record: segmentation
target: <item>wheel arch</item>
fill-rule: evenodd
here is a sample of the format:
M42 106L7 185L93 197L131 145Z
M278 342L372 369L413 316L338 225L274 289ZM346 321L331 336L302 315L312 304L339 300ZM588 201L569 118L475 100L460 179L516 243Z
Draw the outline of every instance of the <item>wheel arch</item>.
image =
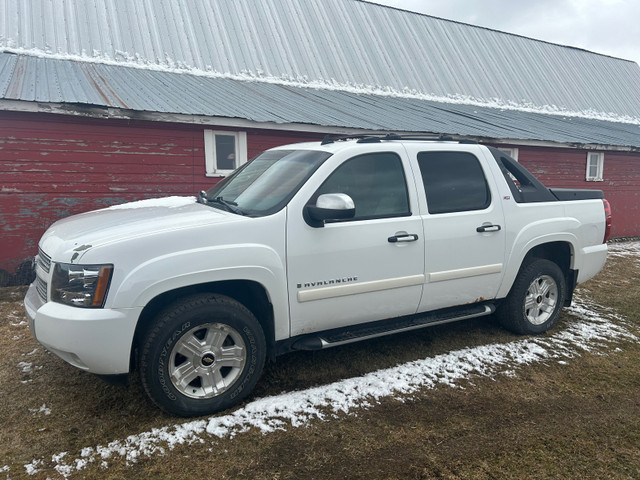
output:
M577 270L573 269L575 253L575 247L571 241L567 240L556 240L532 245L523 255L518 267L510 281L508 290L504 293L504 297L508 294L512 287L516 279L524 268L535 259L545 259L551 261L559 266L565 277L567 290L565 300L565 307L570 305L577 278Z
M214 293L227 296L237 301L249 309L259 322L263 330L268 351L267 356L273 358L275 354L275 331L274 310L266 288L260 283L250 280L226 280L192 285L169 290L157 295L146 304L139 317L134 334L130 355L130 371L135 368L136 351L144 335L153 324L153 320L160 312L179 299L202 293Z

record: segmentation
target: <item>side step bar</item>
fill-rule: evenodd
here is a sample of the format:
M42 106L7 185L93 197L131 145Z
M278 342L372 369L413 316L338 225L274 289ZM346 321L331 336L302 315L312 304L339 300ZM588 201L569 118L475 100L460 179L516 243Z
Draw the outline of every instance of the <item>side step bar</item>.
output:
M318 350L347 344L391 334L405 332L431 326L488 315L495 312L495 304L477 304L461 307L449 308L435 311L422 315L418 315L357 325L347 328L336 329L303 336L290 346L292 350Z

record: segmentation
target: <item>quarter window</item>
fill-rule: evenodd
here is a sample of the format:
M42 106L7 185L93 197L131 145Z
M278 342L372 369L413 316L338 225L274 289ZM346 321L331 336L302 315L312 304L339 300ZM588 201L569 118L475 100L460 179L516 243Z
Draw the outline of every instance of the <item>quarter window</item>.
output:
M247 162L247 145L246 132L217 131L209 130L205 130L204 135L206 172L207 176L225 176L243 164Z
M403 167L401 159L395 153L373 153L355 157L346 161L336 169L315 194L310 203L314 203L319 195L327 193L344 193L350 196L354 202L356 211L355 217L349 220L361 220L377 218L405 216L410 215L408 195Z
M491 201L490 192L481 166L478 160L474 155L464 152L423 152L418 154L418 161L426 194L429 213L436 214L485 209L489 206Z

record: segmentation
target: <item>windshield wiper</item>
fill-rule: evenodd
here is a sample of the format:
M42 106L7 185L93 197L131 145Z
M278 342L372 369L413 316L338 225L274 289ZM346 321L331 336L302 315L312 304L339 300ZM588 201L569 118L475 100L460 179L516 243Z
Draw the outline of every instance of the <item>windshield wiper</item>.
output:
M247 215L242 209L237 206L237 203L230 201L224 200L221 196L211 199L206 196L206 192L201 191L198 196L198 203L219 205L223 206L226 211L237 214L242 215Z

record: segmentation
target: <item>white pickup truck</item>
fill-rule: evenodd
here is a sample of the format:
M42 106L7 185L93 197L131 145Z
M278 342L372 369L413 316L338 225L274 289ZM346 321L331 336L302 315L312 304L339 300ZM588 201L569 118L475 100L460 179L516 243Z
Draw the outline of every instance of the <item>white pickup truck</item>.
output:
M266 358L301 349L320 349L436 324L493 314L509 329L522 334L542 333L554 325L563 306L569 305L575 285L594 276L604 266L611 223L609 206L600 190L547 189L519 164L496 148L460 141L419 139L389 135L290 145L268 150L198 197L148 200L86 213L58 221L42 237L36 262L36 278L24 300L35 338L49 350L76 367L109 378L123 378L137 365L145 390L161 409L182 416L204 415L230 407L246 397L259 379Z

